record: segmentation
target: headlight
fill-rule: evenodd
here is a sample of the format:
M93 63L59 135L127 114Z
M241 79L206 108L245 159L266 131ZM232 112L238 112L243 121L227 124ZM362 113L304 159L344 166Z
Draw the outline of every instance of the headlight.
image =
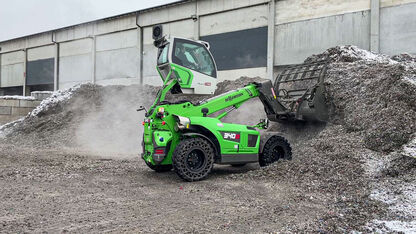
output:
M182 130L186 128L189 128L190 123L190 119L185 117L175 115L175 120L176 118L177 125L180 130Z
M156 117L157 116L159 118L163 118L164 116L164 111L165 113L164 107L159 107L157 111Z

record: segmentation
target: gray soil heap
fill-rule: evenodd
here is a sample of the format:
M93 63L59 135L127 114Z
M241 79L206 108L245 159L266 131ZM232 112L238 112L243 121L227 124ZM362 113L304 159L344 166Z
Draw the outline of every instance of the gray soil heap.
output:
M344 46L327 49L324 53L307 58L306 63L329 57L330 63L326 80L331 103L333 107L330 121L325 125L316 126L306 125L286 125L276 124L270 129L284 132L291 141L295 156L293 161L278 163L268 168L253 171L241 176L266 180L283 180L295 184L299 191L303 191L304 196L290 198L295 204L309 199L308 194L318 192L323 195L318 198L310 198L326 205L323 212L318 208L315 212L322 212L319 222L314 223L314 230L322 230L334 232L345 232L353 230L370 231L403 230L415 230L416 200L412 192L416 187L416 148L414 143L416 128L416 69L415 57L405 54L391 58L381 55L377 55L353 46ZM384 206L393 202L407 204L399 208L386 210Z
M200 200L210 204L210 212L204 214L216 220L225 218L219 217L216 210L230 214L227 219L233 217L241 223L229 223L222 225L208 225L210 219L200 219L190 212L195 224L199 223L208 231L268 232L272 231L291 232L416 231L416 197L412 191L416 191L416 57L406 54L389 57L372 53L353 46L340 46L329 49L323 53L309 57L305 61L310 62L325 58L330 58L326 81L332 107L330 121L326 124L313 125L297 124L272 124L269 130L283 132L290 141L293 149L293 160L279 162L266 168L246 167L228 176L220 169L212 179L198 184L189 185L191 189L186 194L185 200ZM73 149L91 151L99 149L108 152L112 146L114 152L139 153L140 145L142 113L134 112L139 105L150 106L159 88L150 86L101 86L85 84L72 89L58 92L43 102L41 106L22 120L0 127L0 135L10 151L12 144L30 148ZM228 117L233 122L254 124L260 118L265 118L260 101L252 101ZM82 163L105 166L109 171L113 170L111 164L120 165L114 170L117 175L126 172L137 181L136 169L147 169L131 162L92 162L82 159ZM225 81L218 84L216 95L261 79L243 77L235 81ZM171 96L171 100L184 99L197 101L207 97L195 97ZM26 228L15 228L3 221L7 231L30 230ZM225 209L214 204L227 204L233 207L238 203L238 209ZM99 229L89 226L90 230L80 227L77 231L118 230L114 229ZM154 185L170 178L166 176L157 178ZM220 185L234 186L235 194ZM183 231L201 230L181 225ZM165 221L154 223L155 227L165 227ZM176 205L182 204L181 196L176 197ZM163 210L169 208L159 206L152 210ZM211 194L214 203L210 203L207 194ZM269 196L262 200L264 191ZM138 196L132 195L131 200L137 200ZM143 191L149 187L143 182ZM256 196L245 194L248 190ZM120 210L121 216L128 211ZM90 168L85 165L76 168ZM260 218L253 223L253 217ZM169 191L175 188L166 186ZM0 174L6 178L8 174Z

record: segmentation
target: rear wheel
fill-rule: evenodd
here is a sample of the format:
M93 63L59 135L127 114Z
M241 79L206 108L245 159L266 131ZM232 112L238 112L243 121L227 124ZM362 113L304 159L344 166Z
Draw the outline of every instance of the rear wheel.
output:
M173 167L176 173L183 179L187 181L196 181L204 179L207 177L213 166L214 160L214 150L212 146L209 142L204 139L200 138L189 138L181 141L177 146L174 152L172 157Z
M279 160L279 159L283 159L290 160L292 157L291 147L287 140L283 137L275 135L269 138L264 147L259 159L259 163L261 167L267 166Z
M146 161L145 160L146 165L151 169L157 172L165 172L169 171L173 168L172 165L153 165L150 163Z

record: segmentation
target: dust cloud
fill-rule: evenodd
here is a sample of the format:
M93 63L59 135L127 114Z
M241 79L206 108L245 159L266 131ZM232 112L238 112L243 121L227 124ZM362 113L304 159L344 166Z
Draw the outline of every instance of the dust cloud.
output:
M96 154L104 155L127 154L132 157L142 152L141 143L143 132L143 128L141 124L144 118L144 111L138 112L135 110L141 105L149 106L154 99L154 95L147 92L151 89L149 86L147 90L138 86L126 87L119 87L104 87L106 93L102 97L102 103L96 111L88 114L80 123L75 133L76 144L83 150Z

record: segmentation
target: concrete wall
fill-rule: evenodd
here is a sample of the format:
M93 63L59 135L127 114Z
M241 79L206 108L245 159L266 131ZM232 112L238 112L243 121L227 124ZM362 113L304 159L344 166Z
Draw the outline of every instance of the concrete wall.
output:
M119 31L131 29L136 27L135 20L136 22L136 14L130 14L125 16L115 17L99 21L87 23L66 28L62 30L57 31L54 33L56 42L65 42L67 41L81 39L92 36L115 32L115 31Z
M42 33L35 35L25 37L7 41L3 42L0 42L0 47L2 48L1 53L5 53L17 50L25 49L26 48L35 47L52 44L51 42L52 36L52 32L45 32L47 33Z
M278 66L297 63L301 63L308 56L315 53L320 53L330 47L338 45L355 45L364 49L370 50L370 0L356 0L352 1L334 0L318 0L314 1L304 0L293 1L289 0L276 1L275 32L275 42L274 64ZM380 19L380 33L379 37L380 45L380 53L391 55L405 52L416 53L416 0L381 0ZM292 13L297 11L297 15Z
M380 14L380 52L391 55L397 54L405 52L416 54L416 3L411 4L407 4L396 6L382 8Z
M76 84L85 82L92 81L93 71L92 50L92 46L93 40L89 38L85 38L87 39L82 39L68 42L60 43L59 48L59 89L63 89L68 88Z
M270 2L267 0L203 0L198 2L199 15L203 15L210 14L234 9L260 4L266 3Z
M24 78L24 70L25 52L23 51L19 51L15 52L7 53L1 55L1 63L0 70L1 74L0 81L0 86L3 87L24 86L23 85L25 81Z
M41 101L35 100L26 100L8 99L4 99L0 98L0 125L4 124L8 122L14 121L20 118L25 116L30 112L37 106L39 105Z
M281 0L276 2L276 11L275 20L276 24L282 24L291 22L295 22L319 18L337 15L341 15L347 13L365 11L370 9L370 0L350 0L348 1L342 0Z
M219 34L229 32L237 31L247 29L257 28L267 26L268 20L267 5L261 5L257 6L224 12L200 17L200 35L205 36L215 34Z
M138 37L138 30L136 29L126 31L99 36L96 39L96 82L99 84L127 84L140 83L139 72L139 60Z
M196 14L196 2L189 2L177 5L170 7L161 8L155 11L146 11L139 14L138 20L138 24L143 27L158 24L181 20L190 19L191 15Z
M330 47L338 45L352 44L364 49L369 49L370 22L369 11L358 12L320 18L304 21L276 25L275 32L276 37L275 42L275 65L279 66L289 64L302 63L304 59L312 54L320 53Z

